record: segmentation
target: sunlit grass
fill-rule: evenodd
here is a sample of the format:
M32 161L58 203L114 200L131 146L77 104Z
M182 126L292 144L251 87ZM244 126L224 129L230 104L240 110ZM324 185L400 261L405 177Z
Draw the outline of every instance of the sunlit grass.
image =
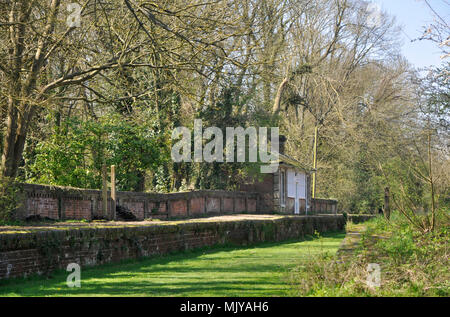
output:
M158 258L124 262L119 264L83 269L81 275L81 288L69 288L66 284L67 273L63 271L55 273L51 278L36 277L28 280L18 279L7 281L0 281L0 296L289 296L291 287L288 281L288 275L289 271L315 255L326 253L334 254L338 248L345 235L344 233L331 233L317 239L310 237L300 241L264 244L252 247L240 248L230 247L201 250Z

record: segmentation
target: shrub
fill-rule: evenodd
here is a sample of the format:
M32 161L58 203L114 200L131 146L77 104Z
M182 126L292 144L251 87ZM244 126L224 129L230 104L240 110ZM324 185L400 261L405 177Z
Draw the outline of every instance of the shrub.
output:
M14 179L5 177L0 177L0 224L12 220L12 216L14 211L18 208L18 195L20 191L20 186Z
M449 267L448 246L450 237L448 217L441 215L439 221L442 226L437 226L435 231L424 234L407 221L402 215L395 213L389 222L382 217L378 217L365 223L367 230L362 234L359 246L350 257L319 257L311 259L299 266L296 271L292 273L291 280L295 296L449 296L450 292L448 265ZM381 288L370 288L365 281L368 275L367 268L369 263L378 263L381 268Z

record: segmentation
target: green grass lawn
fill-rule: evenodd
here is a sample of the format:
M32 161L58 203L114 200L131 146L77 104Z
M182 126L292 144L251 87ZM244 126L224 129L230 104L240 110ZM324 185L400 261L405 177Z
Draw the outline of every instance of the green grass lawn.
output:
M291 241L280 243L268 243L250 247L240 248L231 247L202 250L150 259L146 259L83 269L81 273L81 288L69 288L66 284L67 273L63 271L57 272L50 278L36 277L25 280L17 279L6 281L0 281L0 296L239 296L287 296L291 294L289 280L289 272L314 255L325 253L334 254L337 250L346 233L329 233L318 239L310 237L300 241Z

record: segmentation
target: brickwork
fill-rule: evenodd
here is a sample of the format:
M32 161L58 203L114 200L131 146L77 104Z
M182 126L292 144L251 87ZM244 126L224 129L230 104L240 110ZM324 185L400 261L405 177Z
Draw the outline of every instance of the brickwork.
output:
M0 279L48 273L56 269L65 269L68 263L78 263L83 267L96 265L141 257L147 257L209 246L228 244L243 246L261 242L273 242L299 238L307 234L312 234L316 231L321 232L343 230L345 225L345 216L321 215L319 216L292 216L268 218L253 220L245 219L241 220L225 221L215 220L173 224L169 223L129 227L89 228L22 233L0 233Z
M250 192L258 193L259 197L258 208L258 212L263 213L268 212L272 212L277 209L274 206L274 174L266 174L262 180L253 179L249 179L246 184L242 184L240 187L240 190Z
M179 217L186 216L187 214L187 201L185 200L176 200L172 201L169 201L169 205L170 215L172 217Z
M250 197L247 201L247 208L248 212L255 213L257 212L257 200L255 199L250 199Z
M190 199L190 202L189 215L195 216L193 215L199 215L204 214L205 210L205 198L201 197L199 198L194 198Z
M38 215L44 218L59 219L58 212L59 212L58 201L56 198L48 197L33 197L33 199L27 200L27 208L30 216L33 215Z
M223 203L224 212L230 213L234 212L234 200L231 198L224 198Z
M167 212L166 207L166 203L164 202L149 202L149 211L153 214L163 214Z
M137 220L144 220L145 214L144 216L145 210L145 204L144 202L128 201L122 201L124 202L120 202L120 204L128 209L136 216Z
M167 194L122 192L117 192L117 203L127 208L140 220L150 217L163 219L197 217L209 214L244 213L270 213L277 210L267 210L268 200L264 193L219 191L191 191L193 192ZM97 190L89 190L38 185L24 184L23 200L16 214L17 219L24 219L30 216L38 215L53 219L85 219L89 220L103 215L101 192ZM337 200L311 199L309 203L308 214L337 214ZM283 212L294 215L294 199L288 198ZM114 219L114 215L112 202L109 198L107 218ZM306 201L300 200L300 214L305 214ZM276 192L269 201L275 201Z
M64 202L64 218L67 219L84 219L91 220L92 218L92 208L91 201L89 200L77 199L71 198L73 199L65 199Z
M337 214L337 207L338 201L334 200L324 199L319 199L315 198L317 199L311 199L311 203L310 209L312 213L313 213L320 214L318 213L327 214Z
M210 197L209 196L206 200L206 212L209 213L220 213L221 209L221 203L220 198Z
M245 192L215 191L191 191L193 192L163 194L151 193L117 192L117 204L127 208L140 220L150 217L163 219L174 218L184 218L201 216L207 213L217 214L239 212L259 212L258 204L260 200L257 193ZM100 191L30 184L24 184L24 191L21 204L15 218L22 219L36 215L53 219L85 219L90 220L94 218L103 216L103 204ZM107 215L108 219L114 219L115 215L113 210L111 198L108 200ZM246 207L246 201L251 202Z
M235 212L239 213L240 212L244 212L246 209L245 198L239 198L235 199Z

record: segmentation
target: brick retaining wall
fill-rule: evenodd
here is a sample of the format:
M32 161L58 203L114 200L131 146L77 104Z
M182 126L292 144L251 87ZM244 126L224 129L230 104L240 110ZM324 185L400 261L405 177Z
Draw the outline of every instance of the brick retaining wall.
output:
M103 227L85 228L23 233L0 233L0 279L48 273L56 269L65 269L69 263L77 263L84 267L142 257L149 257L176 251L180 251L209 246L229 244L243 246L261 242L273 242L299 238L316 231L321 232L343 230L345 226L344 215L321 215L319 216L263 216L259 219L246 219L229 221L209 220L177 223L167 222L131 227Z
M348 214L347 216L347 220L356 224L362 223L370 220L376 218L376 215L355 214L354 214Z
M311 204L310 209L312 213L321 214L337 214L337 208L338 202L337 200L327 199L312 198L310 204Z
M244 192L216 191L194 191L190 192L162 194L152 193L124 192L117 192L117 204L127 208L140 220L152 217L161 219L202 217L201 216L247 212L252 213L258 213L259 197L258 193ZM102 199L100 190L92 190L31 184L23 184L22 202L16 213L17 219L24 219L30 216L37 215L43 218L48 218L57 220L74 219L84 219L91 220L102 215ZM114 219L115 214L112 210L112 201L108 200L108 219Z
M190 192L162 194L154 193L124 192L117 192L117 204L127 208L135 215L138 220L143 220L149 218L167 219L180 218L192 218L213 215L241 213L270 213L275 210L267 210L266 200L260 193L250 192L236 192L216 190L191 191ZM17 219L24 219L30 216L37 215L43 218L48 218L57 220L82 219L90 220L102 216L102 199L100 190L94 190L32 184L23 184L23 189L20 207L15 214ZM312 199L308 214L337 214L337 200ZM108 200L108 219L115 219L115 214L112 210L112 201ZM293 213L286 210L286 214Z

